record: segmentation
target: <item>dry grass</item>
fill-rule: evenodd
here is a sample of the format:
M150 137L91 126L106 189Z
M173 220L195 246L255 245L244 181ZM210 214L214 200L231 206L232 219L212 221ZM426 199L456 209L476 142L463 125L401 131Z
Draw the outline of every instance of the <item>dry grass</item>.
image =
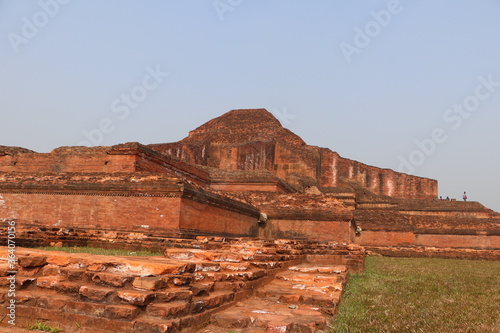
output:
M119 249L108 249L88 247L38 247L37 249L49 251L60 251L70 253L84 253L98 255L104 255L127 256L161 256L162 254L158 252L158 253L147 251L131 251Z
M333 322L331 332L343 333L360 332L451 332L455 333L466 332L500 332L500 262L445 259L368 257L364 273L352 275L338 313Z

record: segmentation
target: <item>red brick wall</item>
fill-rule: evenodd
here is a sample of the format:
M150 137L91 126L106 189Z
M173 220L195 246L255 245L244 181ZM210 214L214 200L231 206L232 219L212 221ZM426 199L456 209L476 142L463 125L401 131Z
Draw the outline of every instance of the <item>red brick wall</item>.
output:
M184 198L181 201L180 221L179 225L182 230L203 233L223 235L236 235L252 237L257 237L258 220L257 216L252 217L225 209Z
M209 166L215 167L227 170L238 170L238 149L234 147L225 147L218 145L214 145L210 150L211 154L208 160L209 162Z
M135 172L135 163L138 157L134 155L118 155L96 154L77 154L73 155L69 154L20 154L18 155L10 155L0 156L0 172L24 172L28 173L51 172L59 173L60 172Z
M197 168L168 156L164 156L142 145L133 143L108 147L88 148L81 150L77 147L64 147L47 154L40 154L34 153L0 156L0 172L47 173L111 173L124 172L128 173L140 171L145 172L156 172L186 179L201 185L209 183L209 177L206 172Z
M209 177L207 173L183 162L173 159L168 156L152 156L148 154L144 154L138 153L136 156L135 171L152 172L164 173L172 176L186 179L199 185L205 185L209 183Z
M2 193L1 197L4 202L0 207L0 219L18 219L18 224L27 223L33 223L48 227L81 227L101 229L124 230L135 230L163 232L177 231L180 211L180 198L158 197L105 196L91 195L26 194L25 194Z
M352 243L354 232L350 223L351 222L339 221L325 221L303 220L282 220L270 219L260 231L260 236L268 239L281 238L304 238L309 240L328 241L333 241L341 243Z
M233 192L242 192L259 191L281 193L288 193L282 189L277 183L239 183L229 184L215 183L211 183L211 187L216 190L226 191Z
M414 245L415 241L415 237L413 232L382 231L375 231L363 230L360 235L356 237L356 243L365 246L393 246L410 245Z
M492 235L453 235L431 234L417 234L415 237L415 244L423 246L445 247L458 248L465 248L488 249L500 249L500 236Z
M319 155L314 156L315 154L306 147L300 147L303 149L294 149L293 147L277 142L275 148L275 155L274 159L276 176L286 180L288 174L296 173L305 175L315 179L318 178Z
M270 170L274 170L274 145L267 143L257 142L240 145L237 149L238 153L238 170L260 170L265 169Z
M195 147L179 144L154 145L153 148L166 154L171 154L188 162L198 162L202 164L226 170L249 170L266 169L273 172L282 179L286 179L291 174L301 174L319 180L320 186L331 187L341 186L342 179L354 180L377 194L387 195L398 198L410 198L433 199L438 197L438 186L435 180L399 173L389 169L378 168L340 157L339 154L328 149L305 145L293 146L281 140L274 143L253 142L242 144L216 143ZM183 154L184 150L189 150L190 154Z
M432 199L437 198L438 192L438 188L437 181L430 179L399 173L389 169L383 169L371 166L355 161L340 157L337 153L325 148L321 148L321 173L319 178L321 186L338 186L343 178L356 181L376 194L381 194L399 198L409 198Z
M365 246L422 246L444 248L460 248L483 249L500 249L500 236L494 235L479 235L471 234L467 235L445 234L416 234L412 232L382 231L375 231L363 230L360 235L356 237L356 243Z
M35 224L42 226L64 228L79 227L116 230L133 230L145 232L155 232L159 234L178 234L179 230L186 232L235 235L256 237L258 227L257 216L252 217L213 205L200 203L186 198L168 197L128 196L72 195L50 194L23 194L1 193L0 219L16 219L18 223Z
M412 216L421 217L426 223L422 223L422 225L431 225L438 226L441 224L434 222L437 218L448 219L453 222L459 219L469 218L473 221L470 224L471 229L474 229L478 221L473 220L476 219L486 219L491 217L491 213L487 211L443 211L416 211L406 210L400 212Z

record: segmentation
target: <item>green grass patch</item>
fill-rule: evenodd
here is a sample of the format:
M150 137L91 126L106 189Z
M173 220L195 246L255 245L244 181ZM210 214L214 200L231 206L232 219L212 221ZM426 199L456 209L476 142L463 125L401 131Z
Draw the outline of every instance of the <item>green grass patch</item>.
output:
M108 249L88 247L37 247L36 249L44 250L49 251L60 251L70 253L84 253L98 255L103 255L126 256L162 256L162 253L157 252L145 251L132 251L120 249Z
M500 261L483 261L427 258L403 258L367 257L364 273L351 275L341 304L332 324L331 332L338 333L396 332L451 332L455 333L466 332L500 332Z
M34 330L53 333L63 332L64 331L60 329L52 326L50 326L43 322L35 322L37 323L28 326L27 329L30 330Z

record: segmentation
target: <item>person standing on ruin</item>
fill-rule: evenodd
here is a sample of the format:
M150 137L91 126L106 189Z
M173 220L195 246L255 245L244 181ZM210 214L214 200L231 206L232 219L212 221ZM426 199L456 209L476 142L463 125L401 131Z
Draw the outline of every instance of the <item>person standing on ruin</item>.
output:
M463 199L465 201L467 201L467 195L465 191L464 190Z

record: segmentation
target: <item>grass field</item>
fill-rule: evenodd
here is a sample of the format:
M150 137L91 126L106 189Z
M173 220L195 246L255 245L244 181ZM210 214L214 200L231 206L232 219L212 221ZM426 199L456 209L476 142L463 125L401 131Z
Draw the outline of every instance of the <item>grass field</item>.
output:
M444 333L479 332L500 332L500 262L446 259L405 258L368 257L364 273L351 275L339 311L332 324L331 332L363 332L435 332Z
M38 247L37 249L41 250L54 251L60 251L70 253L84 253L98 255L106 255L127 256L160 256L163 254L147 251L133 251L118 249L108 249L88 247Z

